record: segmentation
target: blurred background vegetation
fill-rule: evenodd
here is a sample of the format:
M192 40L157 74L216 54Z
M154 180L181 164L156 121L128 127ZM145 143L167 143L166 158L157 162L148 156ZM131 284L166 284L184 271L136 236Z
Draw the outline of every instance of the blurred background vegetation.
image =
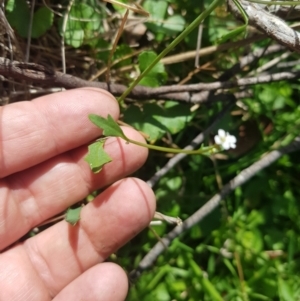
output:
M194 301L199 300L274 300L291 301L300 300L300 221L299 217L300 155L296 152L281 157L278 161L258 173L247 182L221 201L220 206L200 222L174 239L169 247L161 253L152 265L133 280L127 300L163 301L180 300ZM164 214L185 220L203 205L233 178L268 152L288 144L298 135L300 122L299 95L300 84L298 79L275 82L215 90L213 95L235 95L236 101L221 119L216 117L228 105L228 99L221 100L217 97L198 103L159 99L138 100L131 97L121 104L122 120L149 135L149 142L160 145L183 148L217 119L217 125L205 136L204 145L211 145L219 127L237 136L238 142L236 149L209 157L187 156L160 178L153 188L157 198L157 210ZM110 3L96 0L42 1L8 0L5 4L4 12L9 25L14 29L14 34L8 32L9 28L2 16L1 57L40 64L87 80L105 82L108 59L126 9L115 2ZM299 54L282 47L252 27L222 44L222 37L241 25L228 11L225 0L204 22L202 35L196 29L183 40L140 84L150 87L216 82L230 69L232 74L226 78L234 80L274 73L299 71ZM154 57L159 53L210 4L210 0L147 0L138 2L150 15L146 17L131 10L126 24L111 60L110 84L119 83L128 86ZM158 241L157 235L162 237L176 226L165 223L145 230L110 258L130 273ZM19 81L9 78L1 78L1 100L3 104L58 91L60 88ZM151 151L147 163L135 175L147 181L171 159L171 155ZM243 59L260 50L260 55L251 63L240 69L231 69ZM122 2L134 7L137 2L123 0ZM300 20L300 16L292 19L291 24ZM263 52L272 46L275 51ZM201 51L196 49L201 40ZM195 66L197 56L200 62Z

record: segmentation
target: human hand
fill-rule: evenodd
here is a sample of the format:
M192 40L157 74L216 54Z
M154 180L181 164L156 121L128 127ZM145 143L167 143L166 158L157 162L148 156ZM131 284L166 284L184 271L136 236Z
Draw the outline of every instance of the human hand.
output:
M155 208L155 198L151 189L143 181L133 178L118 180L138 169L147 158L147 149L131 144L126 144L122 139L110 138L105 142L105 149L113 159L99 174L93 174L84 158L87 152L87 144L99 136L100 132L88 119L88 114L94 113L105 117L109 114L118 119L119 109L118 104L109 93L95 88L77 89L41 97L30 102L21 102L8 105L0 108L1 131L0 140L0 253L0 300L42 301L47 300L112 300L116 301L125 299L128 287L127 277L123 270L115 264L102 262L110 255L148 225L153 216ZM63 220L37 235L21 243L13 244L34 227L79 201L94 190L104 187L114 183L81 210L81 221L74 227ZM142 141L142 137L135 131L129 128L123 128L124 132L132 139Z

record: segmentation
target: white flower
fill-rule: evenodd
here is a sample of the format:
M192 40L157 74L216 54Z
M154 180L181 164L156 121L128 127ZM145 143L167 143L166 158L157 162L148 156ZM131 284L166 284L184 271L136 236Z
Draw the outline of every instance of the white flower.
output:
M237 140L235 136L231 135L227 132L226 133L223 129L219 129L218 132L218 136L217 134L214 138L216 144L222 146L223 149L226 150L230 149L231 148L236 148L236 144Z

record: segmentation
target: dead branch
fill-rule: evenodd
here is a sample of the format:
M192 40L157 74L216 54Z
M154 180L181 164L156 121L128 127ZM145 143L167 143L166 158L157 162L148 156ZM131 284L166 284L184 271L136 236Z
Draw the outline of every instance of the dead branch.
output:
M139 100L154 99L174 100L192 103L202 103L208 101L208 95L202 93L206 91L210 91L223 90L233 88L242 87L285 80L295 80L299 78L300 72L292 72L287 72L263 74L255 77L244 78L226 81L219 81L211 83L204 83L185 85L176 85L164 86L156 88L152 88L143 86L137 86L132 92L129 97ZM26 82L41 83L48 85L62 87L67 89L85 87L96 87L108 90L115 96L119 96L128 88L124 85L118 84L110 84L109 90L106 83L102 82L90 82L71 75L61 73L50 68L34 63L26 63L0 58L0 75L17 80L25 80ZM220 97L216 100L223 100Z
M265 34L272 39L277 41L289 49L300 53L300 34L289 26L281 19L265 10L261 5L243 0L239 0L240 5L242 6L246 13L249 19L249 23ZM231 11L237 18L242 19L241 14L237 7L232 0L228 0L228 6Z

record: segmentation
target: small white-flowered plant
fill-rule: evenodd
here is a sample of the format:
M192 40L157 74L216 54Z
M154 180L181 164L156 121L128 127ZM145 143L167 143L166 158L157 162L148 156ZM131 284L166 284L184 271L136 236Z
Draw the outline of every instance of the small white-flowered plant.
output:
M227 132L226 133L223 129L219 129L218 132L218 136L217 134L214 138L216 144L222 146L223 149L226 150L230 149L231 148L236 148L236 144L237 140L235 136L231 135Z

